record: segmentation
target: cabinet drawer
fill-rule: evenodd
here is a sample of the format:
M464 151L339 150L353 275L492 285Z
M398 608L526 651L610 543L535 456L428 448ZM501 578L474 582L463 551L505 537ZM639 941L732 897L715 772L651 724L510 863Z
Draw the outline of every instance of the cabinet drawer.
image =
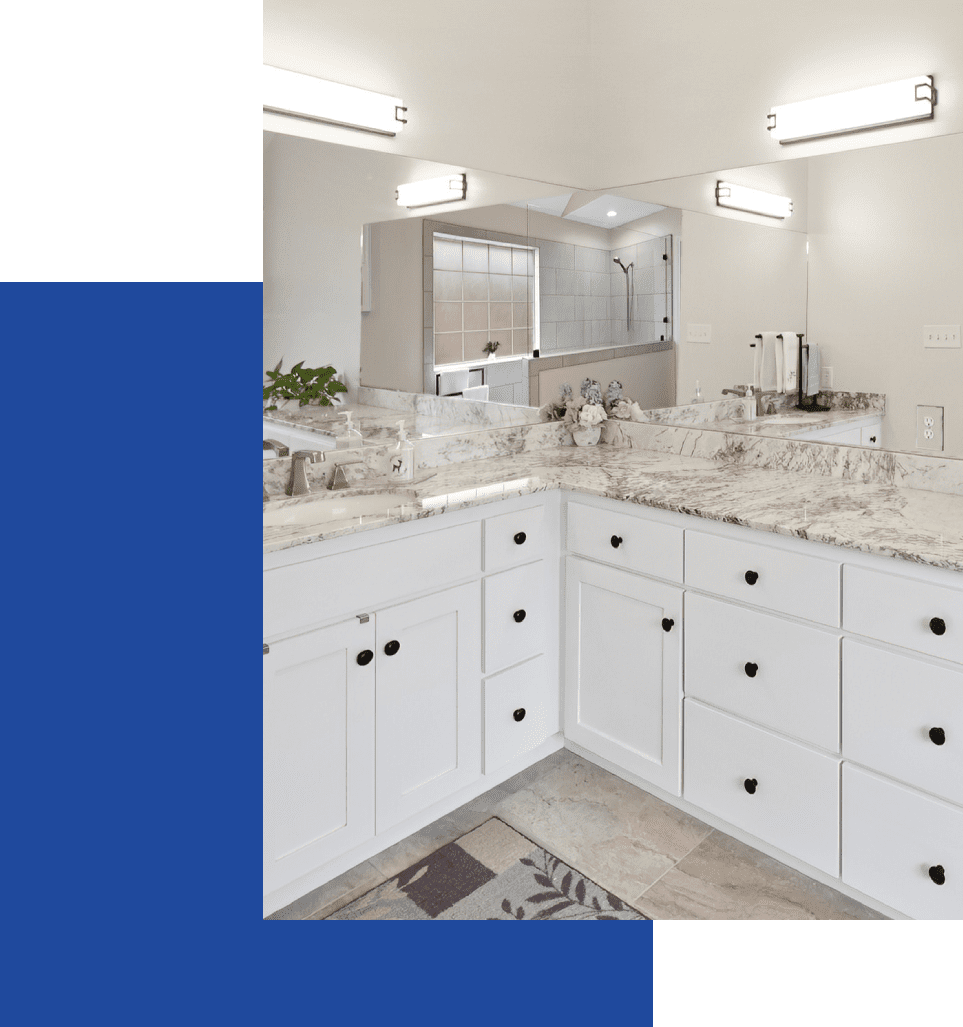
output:
M497 572L523 563L541 559L545 556L544 521L544 508L539 506L494 517L486 518L484 522L484 569L486 573Z
M545 651L545 593L546 587L544 561L502 572L484 579L484 668L487 674Z
M263 574L263 630L265 639L292 634L345 615L383 605L416 593L442 587L478 573L480 569L480 527L478 523L468 523L300 563L267 571Z
M687 592L685 599L685 695L834 752L839 752L839 636L826 631L783 620Z
M843 768L843 839L842 880L915 919L963 919L963 811L856 768L847 763Z
M830 560L687 530L686 537L685 580L687 585L778 612L796 616L835 627L839 625L839 591L840 565Z
M880 448L882 435L881 424L877 423L869 426L863 426L860 430L859 445L875 448Z
M683 568L683 531L679 528L647 520L631 514L591 507L570 501L568 508L567 547L573 553L637 572L681 583Z
M485 773L492 773L516 757L534 748L559 729L557 695L553 696L547 677L545 656L540 656L521 665L487 679L484 686L484 736Z
M845 564L843 574L843 625L847 630L944 659L963 662L963 591L896 575Z
M839 760L712 710L687 698L684 702L684 797L693 803L835 877L839 872Z
M848 758L963 805L963 672L935 666L917 659L887 652L847 639L843 644L843 753Z

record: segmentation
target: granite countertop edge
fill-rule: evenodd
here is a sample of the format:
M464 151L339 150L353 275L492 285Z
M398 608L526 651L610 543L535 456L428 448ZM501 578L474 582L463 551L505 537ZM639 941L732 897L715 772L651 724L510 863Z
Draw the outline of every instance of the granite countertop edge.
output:
M865 484L780 470L743 467L706 459L603 447L565 449L533 452L442 466L420 483L398 483L418 496L417 502L435 502L435 506L406 508L387 515L319 531L317 525L263 528L263 555L388 526L497 502L501 499L560 489L583 495L603 497L839 547L963 572L963 497L875 484ZM272 506L323 500L325 493L296 500L271 500Z

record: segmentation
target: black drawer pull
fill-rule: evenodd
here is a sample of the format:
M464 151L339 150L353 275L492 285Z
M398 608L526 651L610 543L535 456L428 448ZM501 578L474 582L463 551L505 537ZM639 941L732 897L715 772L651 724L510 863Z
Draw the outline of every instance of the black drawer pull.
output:
M877 436L873 435L872 437L871 435L869 441L874 444L877 440Z
M527 711L523 708L518 708L513 713L513 719L517 722L521 722L525 717Z
M754 678L758 671L758 664L751 662L747 662L744 667L745 675L751 678Z
M670 618L662 618L662 627L665 632L670 632L674 624L674 620Z
M356 661L359 665L364 666L370 663L374 655L372 650L367 649L360 652L357 656Z
M759 577L758 572L751 570L745 572L745 581L750 585L754 585L757 581Z
M944 867L941 865L929 866L928 873L932 881L938 885L943 885L945 882L945 874Z
M944 619L939 617L934 617L929 622L929 626L933 634L940 636L946 632L946 625Z
M744 787L746 791L750 794L754 794L757 788L758 783L756 779L746 779L744 782Z
M514 537L514 541L516 545L521 545L525 542L527 537L526 533L522 531L515 534Z
M391 656L395 655L400 649L400 643L396 640L392 640L387 643L384 648L385 655Z
M610 540L613 548L618 548L622 544L623 540L620 536L613 535Z
M516 623L520 623L525 620L526 616L526 612L523 608L514 612L513 617Z
M928 734L931 741L936 745L940 746L944 744L946 739L945 736L945 731L940 727L934 727L929 730Z

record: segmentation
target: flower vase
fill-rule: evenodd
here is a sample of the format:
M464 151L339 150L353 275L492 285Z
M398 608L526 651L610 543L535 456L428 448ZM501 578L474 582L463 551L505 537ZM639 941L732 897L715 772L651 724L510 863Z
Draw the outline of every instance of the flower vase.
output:
M599 441L601 433L601 424L587 427L578 427L573 429L572 434L573 440L577 446L591 446L596 445Z

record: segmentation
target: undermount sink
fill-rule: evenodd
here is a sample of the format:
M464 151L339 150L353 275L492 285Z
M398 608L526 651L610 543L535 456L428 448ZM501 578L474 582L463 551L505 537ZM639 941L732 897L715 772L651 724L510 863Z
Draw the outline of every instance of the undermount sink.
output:
M808 415L780 414L767 416L758 420L764 420L766 424L789 424L802 425L813 424L821 421L825 418L819 415Z
M273 507L266 506L263 515L263 527L321 525L341 521L351 521L368 516L388 516L401 508L418 502L416 492L409 490L399 490L388 493L384 492L342 496L325 493L318 498L303 502L286 504Z

